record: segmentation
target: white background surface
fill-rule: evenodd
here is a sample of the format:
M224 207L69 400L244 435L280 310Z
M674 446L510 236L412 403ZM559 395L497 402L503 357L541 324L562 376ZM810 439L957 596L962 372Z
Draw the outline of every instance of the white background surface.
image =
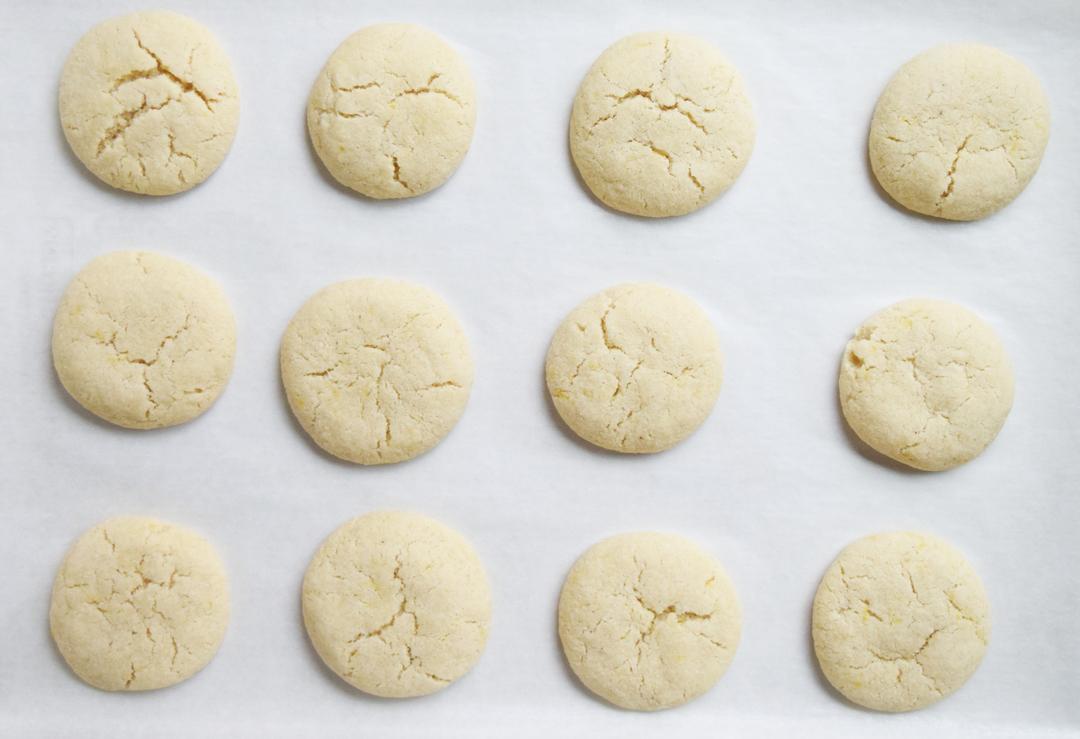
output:
M68 48L97 21L137 8L123 3L5 0L0 8L0 185L0 328L3 398L0 479L0 736L250 735L254 736L551 735L865 736L1044 735L1080 731L1080 542L1080 404L1075 377L1080 355L1080 89L1080 4L1073 2L776 2L394 2L172 2L216 32L232 58L241 89L242 119L233 150L216 175L189 193L160 200L127 195L98 184L67 151L54 109L58 76ZM333 280L384 274L425 282L455 306L471 338L478 378L464 419L442 445L414 462L369 470L336 462L313 447L293 422L279 386L276 351L287 319L312 292ZM303 568L323 537L350 516L385 507L410 508L439 518L471 538L490 571L495 620L485 655L469 676L434 697L395 702L367 698L330 675L310 649L298 615ZM689 217L652 222L605 211L578 183L565 145L569 108L580 78L601 50L625 33L660 28L697 32L722 48L746 77L760 125L756 149L740 181L716 203ZM66 283L92 256L117 248L155 248L191 262L221 279L240 324L236 372L216 407L194 423L168 430L132 433L98 422L68 400L50 368L51 315ZM732 668L712 692L681 708L657 714L620 712L587 695L564 666L555 631L555 603L565 571L584 548L607 534L645 528L678 531L703 543L726 564L744 603L744 637ZM809 641L809 608L818 580L839 549L862 534L896 527L936 531L965 551L984 579L992 601L994 632L986 660L965 689L929 710L894 717L860 710L839 699L819 677ZM868 117L883 86L901 62L936 42L966 39L995 44L1026 61L1043 81L1053 108L1052 136L1041 169L1022 197L996 216L973 224L939 222L902 212L876 190L864 156ZM83 685L64 666L47 633L51 578L72 539L101 518L146 513L191 526L219 546L231 576L233 615L223 649L203 673L174 688L147 694L106 694ZM726 383L712 417L693 438L670 452L640 459L601 453L576 442L552 415L541 377L546 344L559 321L578 301L609 284L636 279L661 280L701 301L717 324L727 359ZM1016 363L1017 401L1005 429L983 457L950 473L920 474L885 465L855 445L838 412L835 384L839 353L860 320L886 304L913 295L941 296L970 306L998 330ZM465 55L477 79L480 103L475 142L461 169L443 189L412 201L376 203L341 190L323 173L306 140L304 106L309 86L330 52L351 30L385 19L421 22L443 34Z

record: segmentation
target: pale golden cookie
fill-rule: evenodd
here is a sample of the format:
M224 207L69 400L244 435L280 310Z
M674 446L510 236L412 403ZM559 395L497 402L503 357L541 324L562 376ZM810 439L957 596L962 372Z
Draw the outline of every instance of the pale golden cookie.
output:
M976 315L962 306L937 300L911 299L893 305L867 319L847 346L841 364L838 384L843 415L854 432L873 449L899 462L926 471L939 471L960 465L979 455L991 443L1006 421L1013 399L1013 374L1007 354L993 330Z
M377 512L355 518L331 533L312 559L303 582L302 602L304 622L313 645L327 666L352 686L377 696L401 698L425 695L441 690L470 670L483 652L491 617L491 591L482 564L470 544L453 530L427 517L404 512Z
M308 101L307 119L312 145L330 174L343 185L372 198L404 198L423 194L443 184L457 168L469 148L475 124L476 94L471 74L459 54L437 35L419 26L404 24L382 24L365 28L352 34L334 51L314 83Z
M673 290L651 283L617 285L593 296L574 309L556 331L547 354L546 383L558 413L574 432L593 444L616 452L645 453L665 450L685 439L705 421L719 394L722 378L722 358L715 330L704 311L689 298Z
M59 110L63 131L74 153L93 174L113 187L141 194L165 195L184 191L204 181L221 164L233 141L238 119L238 91L229 60L210 31L191 19L169 11L147 11L110 19L91 29L73 48L62 71L59 94Z
M184 528L143 517L121 517L104 521L84 534L69 550L55 578L49 615L51 632L59 650L73 671L84 681L102 690L147 690L167 687L190 677L207 665L221 645L229 618L228 582L222 565L212 546L203 538Z
M342 459L366 465L399 462L413 458L435 446L449 433L464 411L473 380L473 365L465 333L446 303L432 291L412 283L386 279L356 279L330 285L312 296L291 320L282 341L280 356L282 379L291 409L303 428L322 449Z
M973 220L987 216L1008 204L1026 187L1039 166L1049 135L1050 116L1046 97L1036 76L1021 62L993 47L969 43L939 45L904 64L884 89L874 112L869 135L869 155L872 169L883 189L900 204L918 213L953 220Z
M854 703L877 710L894 712L918 709L935 702L959 689L977 669L988 644L990 629L988 600L978 576L960 553L941 539L909 531L868 536L851 544L842 551L826 573L814 598L812 630L815 651L824 675L837 690Z
M569 132L572 157L585 183L599 200L617 210L643 216L659 217L682 215L704 206L726 190L745 168L753 148L756 128L751 107L739 74L715 47L699 38L681 33L639 33L623 38L604 51L585 76L574 101Z
M566 658L576 675L593 692L620 707L637 710L657 710L680 705L708 691L726 671L735 653L741 634L741 610L734 588L720 564L694 543L677 535L644 532L622 534L603 540L586 551L572 567L561 592L558 612L559 632Z
M114 424L135 429L159 428L186 422L205 412L223 391L232 371L236 342L236 328L232 311L220 286L206 274L178 260L154 252L122 251L96 257L74 278L65 291L53 322L52 353L57 376L70 395L90 412Z

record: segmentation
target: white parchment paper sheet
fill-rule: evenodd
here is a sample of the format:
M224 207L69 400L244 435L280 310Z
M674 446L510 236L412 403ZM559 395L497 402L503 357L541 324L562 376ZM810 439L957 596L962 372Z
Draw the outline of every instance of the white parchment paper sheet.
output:
M56 84L68 48L95 22L138 8L123 2L5 0L0 8L0 343L3 409L0 413L0 736L398 736L412 735L745 736L1043 736L1080 730L1080 542L1080 403L1075 378L1080 357L1080 4L1070 0L782 3L775 0L628 2L225 2L177 0L169 4L210 26L231 55L241 87L242 116L233 151L216 175L187 195L158 199L128 196L100 185L70 156L56 120ZM424 282L446 296L468 329L477 365L476 387L463 420L442 446L408 464L366 470L336 462L314 449L291 419L277 379L277 343L288 318L311 293L334 280L386 274ZM494 623L486 654L471 675L434 697L397 702L368 699L334 678L311 652L298 615L300 577L319 541L347 517L389 506L435 515L471 538L489 569L495 597ZM609 212L584 192L569 161L565 134L571 101L582 75L603 48L626 33L657 28L696 32L723 48L747 79L760 124L756 150L743 176L719 202L687 218L649 222ZM49 337L53 310L68 280L93 256L115 248L158 248L219 277L235 305L240 334L236 374L215 408L195 423L159 432L128 432L99 423L69 402L51 372ZM566 569L589 544L611 533L645 528L674 530L699 540L725 563L744 601L745 634L732 668L711 693L677 710L648 715L613 710L581 689L564 665L555 632L555 603ZM936 531L968 553L993 599L994 634L986 660L966 688L932 709L897 717L858 710L837 698L818 674L809 641L809 606L819 578L840 547L863 534L896 527ZM54 570L74 537L102 518L128 512L154 515L194 527L219 546L231 575L233 616L223 649L203 674L175 688L148 694L103 694L69 673L47 636L47 605ZM916 217L893 206L876 190L864 156L869 115L884 84L903 61L935 43L968 38L997 45L1027 62L1043 81L1052 104L1052 136L1041 170L1017 202L982 223L954 224ZM671 452L639 459L599 453L576 442L553 417L541 379L547 340L565 313L586 296L614 282L643 279L669 283L701 301L718 325L728 362L725 385L713 415L697 435ZM947 474L919 474L884 465L860 451L839 417L834 381L840 352L860 320L887 303L918 294L967 304L998 329L1016 364L1017 404L999 438L979 460ZM386 19L419 22L439 31L463 52L475 73L481 98L475 142L461 170L435 194L406 202L376 203L346 193L326 177L307 144L303 110L309 86L328 55L349 32Z

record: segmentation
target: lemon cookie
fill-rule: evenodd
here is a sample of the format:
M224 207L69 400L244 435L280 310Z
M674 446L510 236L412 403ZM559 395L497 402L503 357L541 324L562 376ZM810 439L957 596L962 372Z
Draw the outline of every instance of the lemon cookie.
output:
M570 145L573 159L585 183L599 200L617 210L642 216L659 217L682 215L704 206L726 190L745 168L753 148L756 130L751 106L739 74L714 46L696 37L682 34L653 32L626 36L603 52L585 76L574 101L570 126Z
M722 378L722 358L715 330L703 310L689 298L668 288L652 284L622 284L590 297L570 313L553 336L546 360L546 382L554 404L561 417L574 432L591 443L609 450L631 453L647 453L666 450L688 437L708 416L718 396Z
M978 316L961 306L937 300L911 299L893 305L872 316L860 327L844 352L839 375L839 392L843 413L853 431L873 449L899 462L926 471L939 471L960 465L979 455L993 440L1005 422L1013 401L1013 376L1010 362L998 337Z
M884 190L900 204L917 213L953 220L973 220L987 216L1008 204L1026 187L1039 166L1049 136L1049 112L1047 100L1036 76L1018 60L992 47L969 43L942 45L921 54L903 65L885 88L874 111L869 136L869 155L873 172Z
M864 537L845 548L829 568L818 589L813 605L812 630L815 651L824 675L835 688L852 702L875 710L896 712L918 709L935 702L959 689L976 670L986 650L990 630L988 601L979 578L959 551L939 538L910 532L895 532Z
M159 689L186 680L208 664L223 640L229 616L227 577L217 553L205 539L186 529L149 518L123 517L104 521L81 536L67 553L54 582L49 616L52 636L62 656L81 679L97 688L110 691Z
M558 610L559 634L567 660L578 678L593 692L620 707L637 710L657 710L680 705L708 691L727 670L740 640L741 610L733 587L721 565L694 543L677 535L645 532L621 534L599 542L583 554L573 566L562 589Z
M317 293L297 312L285 332L280 353L282 378L289 404L303 428L319 446L334 456L364 465L398 462L410 459L432 448L447 435L463 413L473 380L473 365L465 333L445 302L429 289L411 283L385 279L357 279L331 285Z
M386 24L367 27L349 36L330 57L314 83L308 100L307 121L312 145L330 174L340 183L367 196L380 199L412 197L433 190L445 182L458 167L469 148L475 124L475 88L468 68L457 52L433 32L412 24Z
M109 422L129 428L146 429L179 424L197 417L211 406L223 390L232 371L236 339L235 321L229 304L219 285L204 273L176 259L150 252L124 251L105 254L92 260L68 285L53 321L52 356L59 380L72 397L86 409Z
M355 518L331 533L315 555L304 577L302 593L303 619L313 646L328 667L351 685L373 695L399 698L425 695L441 690L473 668L485 646L491 615L490 589L482 564L470 544L456 532L427 517L405 512L377 512Z
M59 112L64 133L77 158L96 176L113 187L147 195L166 195L184 191L204 181L221 164L231 145L236 129L239 109L237 85L228 58L210 31L191 19L169 11L147 11L110 19L91 29L70 52L62 73L59 92Z

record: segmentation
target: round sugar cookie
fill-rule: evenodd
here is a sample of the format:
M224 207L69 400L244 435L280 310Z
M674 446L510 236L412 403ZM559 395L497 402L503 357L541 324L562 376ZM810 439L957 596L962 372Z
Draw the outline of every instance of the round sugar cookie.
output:
M312 86L307 109L308 130L314 149L330 174L343 185L374 199L403 198L420 195L441 186L459 166L469 148L475 124L476 95L471 73L459 54L435 33L421 27L407 24L386 24L367 27L352 34L334 51Z
M1039 166L1049 136L1049 105L1038 80L1024 64L1001 51L983 44L946 44L927 51L904 64L884 89L874 112L869 133L869 156L872 169L883 189L897 202L915 212L944 219L965 221L983 218L1010 203L1027 185Z
M49 616L51 633L58 649L72 670L86 683L106 691L130 691L159 689L186 680L208 664L223 640L229 617L228 583L223 566L211 543L185 528L144 517L120 517L104 521L81 536L69 550L54 580Z
M988 601L981 581L960 552L939 538L911 532L875 534L858 540L844 549L826 572L813 602L812 631L815 652L824 675L837 690L852 702L874 710L896 712L920 709L958 690L976 670L987 648L990 630Z
M283 383L291 409L303 428L322 449L339 458L365 465L399 462L413 458L435 446L449 433L464 411L473 379L473 365L464 331L446 303L432 291L412 283L386 279L355 279L328 286L311 297L291 320L282 341L280 359Z
M705 693L721 678L733 658L740 638L741 612L736 593L722 566L693 542L672 534L644 532L617 535L595 544L575 562L559 595L558 628L565 656L576 675L588 689L621 708L648 711L675 707Z
M616 210L641 216L663 217L687 214L712 201L732 184L746 166L754 144L756 127L751 106L739 74L714 46L694 36L674 33L653 32L633 34L616 42L602 53L584 77L573 104L569 133L571 154L584 182L600 201Z
M75 155L94 175L111 186L131 192L152 195L166 195L184 191L204 181L222 163L232 143L238 122L238 91L229 60L211 32L190 18L168 11L146 11L109 19L87 32L70 52L60 79L59 110L63 131Z
M703 423L716 401L722 381L722 358L715 330L703 310L689 298L664 286L642 283L617 285L587 299L569 314L552 338L546 361L546 382L554 404L560 416L575 433L591 443L609 450L630 453L647 453L665 450L685 439Z
M960 465L979 455L997 435L1011 410L1014 389L1012 367L998 336L976 315L962 306L938 300L910 299L891 306L872 316L860 327L844 352L839 374L839 392L843 414L853 431L871 448L899 462L924 471L940 471Z
M96 257L68 284L53 321L52 356L59 380L72 397L87 410L112 423L132 429L160 428L189 421L206 411L223 391L232 371L236 341L235 317L221 288L211 277L183 262L154 252L120 251Z
M442 689L468 672L483 653L491 617L491 595L486 573L473 548L462 536L435 520L408 512L377 512L358 517L341 526L326 539L310 563L303 582L302 599L304 624L316 651L330 669L355 688L377 696L399 698L427 695Z

